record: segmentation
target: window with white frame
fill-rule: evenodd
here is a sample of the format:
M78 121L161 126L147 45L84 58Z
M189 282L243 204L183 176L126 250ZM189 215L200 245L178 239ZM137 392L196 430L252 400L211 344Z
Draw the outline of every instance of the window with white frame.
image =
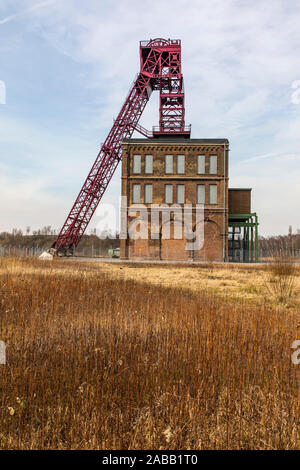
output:
M210 185L209 186L209 203L212 204L217 204L217 186L216 184L212 184Z
M140 188L140 184L133 184L132 189L132 200L133 204L139 204L140 202L140 192L141 194Z
M205 174L205 155L198 155L197 162L197 173L200 174Z
M176 190L177 188L177 203L180 204L184 204L185 202L185 186L181 184L178 184Z
M144 187L144 203L147 204L151 204L152 202L152 184L145 184Z
M153 155L148 154L150 155L145 155L145 174L152 174L153 172Z
M209 166L209 173L212 174L217 174L217 155L210 155Z
M185 155L177 155L177 174L184 174L185 172Z
M203 184L198 184L197 187L197 204L205 204L205 185Z
M168 174L173 174L173 155L165 155L165 173Z
M173 185L167 184L165 186L165 203L168 204L172 204L173 202Z
M133 155L133 173L137 174L141 173L141 155Z

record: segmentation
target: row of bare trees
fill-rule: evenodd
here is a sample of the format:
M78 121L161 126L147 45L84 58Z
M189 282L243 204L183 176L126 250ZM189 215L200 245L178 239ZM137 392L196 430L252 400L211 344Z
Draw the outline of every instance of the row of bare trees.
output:
M259 237L259 246L260 256L291 256L300 257L300 230L293 234L290 226L288 235L284 235L265 237Z
M41 229L33 230L31 233L31 227L27 225L25 231L19 228L13 228L11 234L11 235L16 236L22 236L27 235L25 236L34 235L56 235L56 230L54 229L49 225L45 226ZM1 234L6 233L10 233L8 232L4 232Z
M11 233L7 232L0 233L0 256L34 256L47 249L52 245L56 237L56 231L49 226L46 226L41 229L32 231L27 226L25 234L21 229L13 229ZM119 246L119 240L118 236L112 239L110 233L106 231L100 234L101 236L95 233L94 229L91 229L89 234L84 235L75 252L84 256L107 256L108 250L120 247Z

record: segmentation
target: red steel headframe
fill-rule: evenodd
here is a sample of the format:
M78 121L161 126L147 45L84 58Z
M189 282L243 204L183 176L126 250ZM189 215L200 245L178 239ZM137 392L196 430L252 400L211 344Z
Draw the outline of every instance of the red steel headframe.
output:
M102 146L98 155L60 232L52 246L55 252L62 255L72 254L82 237L109 183L121 158L123 139L131 137L135 129L148 137L158 135L190 135L190 127L185 129L184 118L184 100L183 79L181 69L181 40L174 40L156 39L154 40L140 42L140 51L141 69L105 141ZM160 90L160 115L159 128L153 128L153 134L148 135L146 130L137 124L153 90Z

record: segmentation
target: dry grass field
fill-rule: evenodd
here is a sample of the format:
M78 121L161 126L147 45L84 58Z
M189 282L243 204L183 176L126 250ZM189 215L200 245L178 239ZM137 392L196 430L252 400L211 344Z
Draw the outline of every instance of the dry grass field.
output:
M299 271L293 272L293 286L287 296L278 292L275 273L268 267L209 266L148 266L90 263L62 260L47 261L1 258L0 263L0 297L1 339L7 343L7 365L0 365L0 449L299 449L299 367L291 362L291 344L299 336Z
M268 287L273 281L273 270L268 266L263 265L229 264L184 265L150 264L123 264L101 263L97 270L109 275L114 279L135 280L142 283L156 285L162 287L174 287L188 290L197 294L201 291L216 294L224 299L258 304L265 303L271 306L279 306L284 309L300 309L300 266L294 266L294 287L291 295L285 296L278 302L278 294ZM92 262L84 264L92 269L96 265Z

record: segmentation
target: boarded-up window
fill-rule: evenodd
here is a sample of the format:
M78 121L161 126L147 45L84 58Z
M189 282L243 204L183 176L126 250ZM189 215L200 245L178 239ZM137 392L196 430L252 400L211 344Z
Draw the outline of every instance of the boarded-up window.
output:
M211 184L209 187L209 203L212 204L217 204L217 185L215 184Z
M153 156L151 155L145 155L145 173L148 174L152 174L153 172Z
M205 186L204 184L201 184L197 185L197 204L205 204Z
M180 185L182 184L178 185L177 186L177 203L180 204L184 204L185 200L185 189L184 185Z
M144 187L144 203L147 204L151 204L152 202L152 184L145 184Z
M198 155L197 168L197 173L200 174L205 174L205 155Z
M211 174L217 174L217 156L215 155L210 155L209 172Z
M133 173L137 174L140 173L141 173L141 155L134 155L133 158Z
M168 204L172 204L173 202L173 185L165 185L165 203Z
M165 173L168 174L172 174L173 172L173 155L165 155Z
M133 184L132 189L132 200L133 204L139 204L140 202L140 184Z
M184 174L185 172L185 155L177 155L177 173L180 174Z

